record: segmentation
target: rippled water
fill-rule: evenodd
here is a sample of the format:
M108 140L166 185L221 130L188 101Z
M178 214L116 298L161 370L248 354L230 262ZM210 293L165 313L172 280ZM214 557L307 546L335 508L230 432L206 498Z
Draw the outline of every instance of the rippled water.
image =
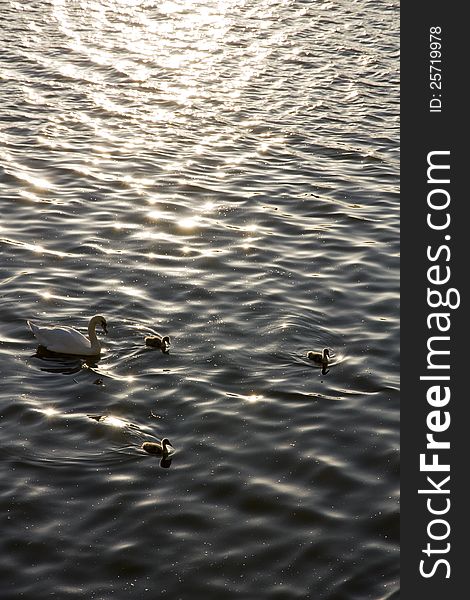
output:
M0 494L2 598L110 599L147 598L389 599L398 597L398 1L202 0L42 0L26 2L2 1L0 40L0 291L1 295ZM100 312L108 319L109 331L100 361L36 355L36 343L25 322L29 319L75 326L85 332L89 317ZM176 449L169 466L139 450L142 440L168 437ZM326 375L305 357L307 350L330 347L335 359ZM172 337L169 354L145 347L143 337L154 330Z

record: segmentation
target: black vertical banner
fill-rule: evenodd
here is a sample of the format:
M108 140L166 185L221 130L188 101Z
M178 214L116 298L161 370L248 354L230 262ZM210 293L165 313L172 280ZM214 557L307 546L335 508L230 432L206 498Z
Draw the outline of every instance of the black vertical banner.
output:
M467 493L470 471L466 464L470 444L468 383L470 379L468 308L468 283L470 269L465 269L469 255L470 232L467 219L469 201L464 182L469 170L466 164L469 153L467 147L468 126L466 93L467 27L462 4L432 1L419 4L410 2L401 4L401 298L401 377L402 381L401 428L401 597L405 599L459 599L468 595L466 582L469 571L466 560L470 505Z

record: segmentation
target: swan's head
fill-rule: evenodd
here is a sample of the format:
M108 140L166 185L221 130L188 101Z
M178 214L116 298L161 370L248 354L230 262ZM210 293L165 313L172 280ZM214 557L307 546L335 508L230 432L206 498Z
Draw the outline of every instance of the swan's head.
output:
M103 316L99 315L95 317L97 326L98 325L100 325L103 331L106 335L108 334L107 325L106 319Z
M324 349L323 350L323 359L326 359L330 357L329 351L330 350L326 348Z
M164 336L161 341L162 341L162 345L165 346L163 347L170 346L170 340L169 336Z

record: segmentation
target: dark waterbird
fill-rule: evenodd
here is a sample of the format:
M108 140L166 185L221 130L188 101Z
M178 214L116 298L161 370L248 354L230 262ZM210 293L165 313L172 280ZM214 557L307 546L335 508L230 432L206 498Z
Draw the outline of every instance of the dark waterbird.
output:
M169 336L161 336L157 334L155 335L145 337L145 344L148 346L160 349L164 352L168 352L168 348L170 345L170 340Z
M153 442L147 441L143 442L141 448L148 453L165 457L169 456L169 452L168 445L171 449L171 444L167 438L163 438L161 442Z
M314 351L309 351L307 354L307 358L311 360L317 364L322 366L322 374L326 374L330 356L328 348L324 348L322 352Z

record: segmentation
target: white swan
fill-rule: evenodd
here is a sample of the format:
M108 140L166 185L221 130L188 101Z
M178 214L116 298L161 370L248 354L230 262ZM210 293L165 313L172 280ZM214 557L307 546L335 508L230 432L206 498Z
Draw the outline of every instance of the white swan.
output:
M96 335L96 326L99 324L107 335L107 324L105 318L99 315L97 315L91 318L88 327L88 338L83 335L75 329L65 326L44 325L36 324L30 321L27 322L32 332L40 344L50 351L63 354L83 355L94 356L100 354L101 349L101 345Z

